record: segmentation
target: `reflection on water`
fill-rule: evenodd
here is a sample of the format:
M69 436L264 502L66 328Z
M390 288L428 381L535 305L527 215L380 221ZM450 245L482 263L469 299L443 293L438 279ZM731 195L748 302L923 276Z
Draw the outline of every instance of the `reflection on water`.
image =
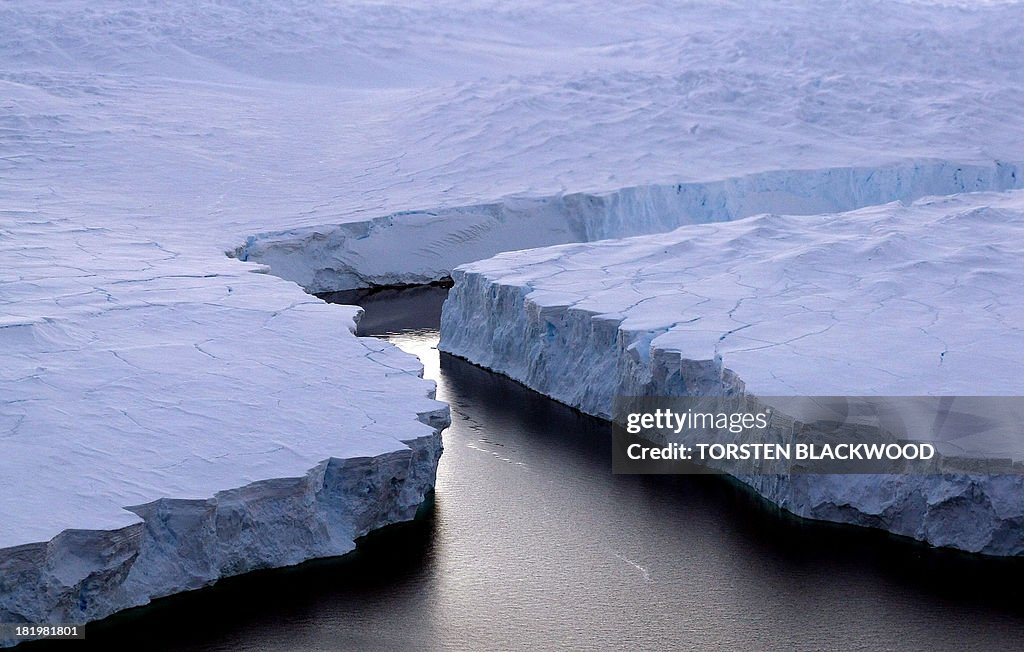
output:
M554 403L509 381L435 350L437 315L444 289L418 289L360 298L367 310L360 332L385 337L425 360L426 374L439 382L438 397L451 403L454 423L446 433L434 509L418 522L371 537L355 556L224 581L214 588L162 601L155 606L116 617L88 631L91 642L154 645L156 631L166 649L234 650L615 648L620 649L1024 649L1024 608L1015 594L1024 574L1018 561L986 560L927 548L875 532L802 522L783 516L726 479L703 476L615 476L611 474L610 431L607 425Z

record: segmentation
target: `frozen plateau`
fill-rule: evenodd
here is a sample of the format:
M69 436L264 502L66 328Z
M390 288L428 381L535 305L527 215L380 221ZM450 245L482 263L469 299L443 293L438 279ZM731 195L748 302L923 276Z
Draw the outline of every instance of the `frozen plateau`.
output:
M357 310L326 304L306 293L457 278L445 318L444 347L598 415L622 363L640 379L649 360L687 356L705 380L728 368L750 388L793 391L1020 394L1021 178L1024 161L1024 7L1015 2L525 2L113 1L53 0L0 4L0 623L83 622L241 572L343 553L372 528L411 518L432 487L447 415L415 359L382 342L355 337ZM997 554L1020 554L1021 488L1011 479L951 479L930 487L872 478L807 488L822 492L796 504L787 485L754 488L799 515L878 526L941 545ZM628 344L621 356L594 355L594 335ZM508 321L486 325L471 306L486 306ZM499 253L551 245L569 246L481 261ZM964 513L977 520L975 534L962 536ZM534 333L542 313L556 328ZM607 319L575 321L592 308Z

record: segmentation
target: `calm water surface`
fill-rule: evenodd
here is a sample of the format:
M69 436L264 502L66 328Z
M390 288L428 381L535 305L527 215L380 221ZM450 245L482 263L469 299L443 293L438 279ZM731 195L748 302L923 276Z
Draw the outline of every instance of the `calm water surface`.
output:
M156 649L241 650L552 649L819 649L1024 650L1024 569L1018 561L990 560L933 550L879 533L799 522L779 514L730 482L711 476L614 476L610 469L610 428L605 424L577 413L502 378L436 351L438 317L444 289L423 288L336 299L360 302L367 310L360 332L383 337L423 359L426 375L438 381L438 397L452 405L453 425L445 433L434 506L416 522L369 537L354 555L283 570L256 573L111 618L89 629L89 643Z

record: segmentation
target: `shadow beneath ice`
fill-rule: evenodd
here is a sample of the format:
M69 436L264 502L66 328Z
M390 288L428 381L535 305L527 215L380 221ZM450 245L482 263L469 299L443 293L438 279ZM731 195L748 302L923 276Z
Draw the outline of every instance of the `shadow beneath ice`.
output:
M366 629L392 627L388 616L400 603L411 610L423 606L414 604L421 593L419 587L429 580L436 551L437 517L431 497L413 522L393 525L371 533L357 541L357 549L341 557L313 560L293 567L256 571L222 580L209 587L156 600L148 605L122 612L87 626L85 645L99 649L177 650L184 649L292 649L296 631L315 630L324 609L345 621L361 622ZM81 642L41 641L19 645L18 650L80 649ZM373 622L374 615L379 615L380 622Z

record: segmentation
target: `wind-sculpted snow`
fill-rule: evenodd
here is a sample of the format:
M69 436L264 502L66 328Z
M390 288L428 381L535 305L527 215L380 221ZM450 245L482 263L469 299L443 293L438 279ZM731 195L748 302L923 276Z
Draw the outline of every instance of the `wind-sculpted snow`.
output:
M610 418L614 396L714 395L742 391L758 396L1022 395L1024 296L1024 191L925 199L909 206L892 204L846 213L811 216L760 215L729 223L684 227L670 233L506 253L459 268L443 314L440 348L509 376L542 393L594 415ZM801 516L880 527L936 544L1001 555L1024 553L1024 477L1018 475L810 476L741 478L770 500ZM967 431L955 440L959 454L1024 460L1024 437L996 443Z
M148 3L140 6L105 2L8 3L0 16L0 191L34 189L36 201L64 215L68 200L95 225L130 223L187 235L232 252L254 234L297 231L298 248L311 229L330 239L339 224L362 223L356 231L394 214L414 212L425 228L432 212L499 203L516 208L506 197L550 198L579 193L602 195L626 188L698 184L800 171L809 182L830 170L910 168L933 163L992 167L998 162L1021 163L1024 43L1016 36L1024 8L1015 4L936 6L896 2L688 3L465 3L407 2L369 5L311 2ZM454 239L497 226L490 219L461 220ZM408 257L422 267L419 254L392 250L396 268ZM829 205L825 186L815 211L855 208ZM509 240L506 249L538 244ZM957 191L948 185L921 193Z
M964 35L985 24L997 31L996 17L1024 21L1022 7L930 8L918 23L908 17L923 8L899 7L904 20L889 22L891 6L829 4L827 16L807 16L814 8L779 7L780 33L772 21L729 26L738 34L729 42L717 30L734 16L735 7L723 7L713 21L696 20L684 29L685 13L652 29L652 38L606 49L608 72L550 70L503 79L465 81L417 93L387 125L401 134L402 152L377 167L351 172L359 187L343 198L362 196L357 207L347 210L340 195L304 214L302 221L254 234L232 248L234 256L269 264L273 273L318 292L383 284L423 283L445 277L457 265L508 250L669 230L687 223L728 220L761 212L816 213L967 191L1017 188L1024 129L1015 107L1024 99L1019 69L1008 62L1024 53L1018 39L998 40L991 33L966 41ZM338 213L329 220L315 219L329 204ZM939 15L967 31L951 34ZM595 56L593 49L579 48L580 58ZM665 30L685 31L670 40ZM848 36L860 43L839 46ZM827 37L816 30L829 24Z

